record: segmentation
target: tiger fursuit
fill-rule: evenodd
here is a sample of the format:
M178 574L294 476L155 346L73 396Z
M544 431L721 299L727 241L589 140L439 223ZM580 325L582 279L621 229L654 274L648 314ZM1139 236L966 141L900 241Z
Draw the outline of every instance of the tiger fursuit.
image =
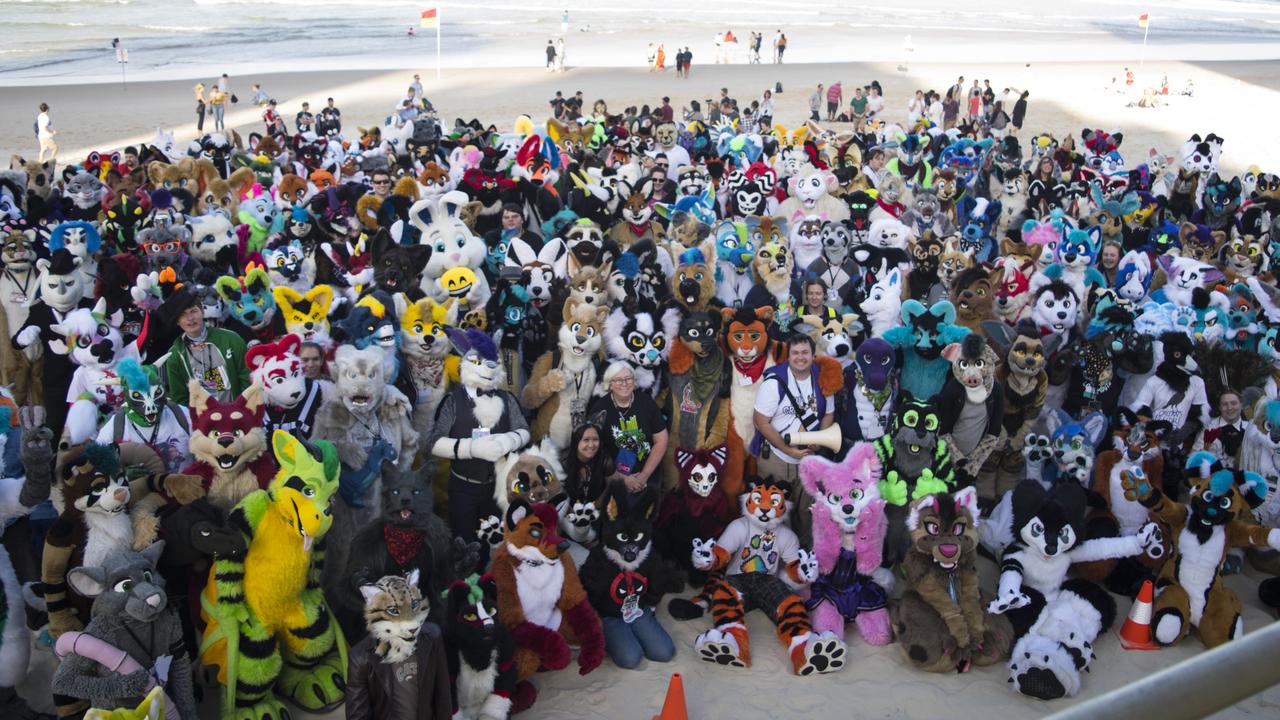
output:
M701 660L730 667L747 667L752 663L745 614L752 609L763 610L776 625L778 640L787 648L794 672L802 676L839 670L845 663L846 649L842 639L815 634L803 601L783 579L783 573L791 585L808 585L818 577L818 563L814 555L801 547L798 536L784 523L788 513L787 497L791 490L789 484L752 476L740 501L743 514L728 525L718 539L693 541L692 561L695 568L703 571L726 570L726 576L711 588L710 608L714 626L697 637L694 648Z

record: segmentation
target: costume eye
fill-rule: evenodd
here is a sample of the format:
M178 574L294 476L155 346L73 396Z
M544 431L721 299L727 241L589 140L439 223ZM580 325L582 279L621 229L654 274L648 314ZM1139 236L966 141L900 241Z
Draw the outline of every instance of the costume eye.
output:
M913 428L918 424L919 416L917 412L913 410L908 410L903 416L902 422L906 427Z
M966 526L964 522L958 522L954 523L951 530L952 534L958 536L963 535L966 529Z
M925 523L925 529L928 534L935 536L939 534L940 528L937 522L929 521Z
M134 584L133 579L127 578L118 582L114 587L114 592L129 593L133 588Z
M541 539L543 532L539 529L533 529L529 532L531 536L536 539Z
M388 615L395 617L399 615L399 610L395 607L388 607L386 611Z
M1043 535L1044 531L1042 524L1037 521L1032 523L1030 528L1030 532L1033 537L1039 537Z
M842 502L840 496L836 493L830 493L827 498L828 502L833 505L838 505Z
M936 430L938 426L938 419L936 415L929 414L925 418L925 429L931 432Z
M1231 500L1230 496L1223 496L1219 502L1219 506L1224 509L1228 509L1231 505Z
M861 499L864 495L864 491L859 488L853 488L849 494L850 498L856 501Z

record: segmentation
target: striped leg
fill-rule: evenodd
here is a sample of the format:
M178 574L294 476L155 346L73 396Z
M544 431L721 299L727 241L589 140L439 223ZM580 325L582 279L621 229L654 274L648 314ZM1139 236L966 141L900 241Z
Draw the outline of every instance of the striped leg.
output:
M787 595L769 615L776 625L778 639L788 649L796 674L804 676L816 673L832 672L842 668L845 661L846 648L842 640L831 634L815 635L803 602L797 595Z
M286 717L282 704L274 697L272 690L281 671L282 664L275 634L251 614L248 620L240 623L239 630L234 717L238 720L263 720ZM231 713L224 707L224 718Z
M744 622L745 609L742 597L738 590L722 580L711 587L710 608L714 624L713 628L701 634L695 641L695 649L701 659L717 664L738 667L746 667L751 665L749 639Z
M304 593L302 601L286 618L286 629L282 637L282 650L284 665L277 690L303 708L312 712L325 712L343 701L345 692L346 664L339 647L338 630L320 592L316 590Z

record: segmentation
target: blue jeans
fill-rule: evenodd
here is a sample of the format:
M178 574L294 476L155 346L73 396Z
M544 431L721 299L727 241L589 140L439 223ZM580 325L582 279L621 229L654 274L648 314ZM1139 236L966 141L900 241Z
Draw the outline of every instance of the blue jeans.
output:
M225 111L225 105L219 104L215 104L212 106L215 123L215 130L223 130L224 128L223 120Z
M668 662L674 657L675 649L673 640L657 620L653 609L645 609L642 616L632 623L627 623L617 617L606 617L602 619L605 643L608 654L615 664L624 669L636 668L644 657L656 662Z

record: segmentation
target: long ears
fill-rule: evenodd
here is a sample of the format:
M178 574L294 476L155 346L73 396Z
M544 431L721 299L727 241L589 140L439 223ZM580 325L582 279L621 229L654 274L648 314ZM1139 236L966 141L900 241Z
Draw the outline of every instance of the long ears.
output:
M189 406L195 415L204 414L212 397L203 387L197 379L191 379L188 386Z
M283 472L291 472L300 457L308 452L302 442L286 431L277 429L272 436L272 448Z

